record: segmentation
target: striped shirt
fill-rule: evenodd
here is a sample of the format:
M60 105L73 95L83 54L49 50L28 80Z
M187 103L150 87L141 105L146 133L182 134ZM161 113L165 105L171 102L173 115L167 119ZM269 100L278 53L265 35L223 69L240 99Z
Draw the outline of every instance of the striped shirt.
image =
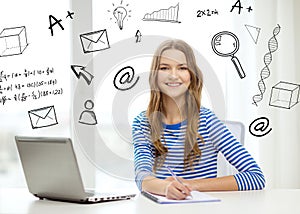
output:
M264 176L261 170L255 161L241 143L240 144L228 129L216 116L213 112L206 108L201 107L199 115L200 119L198 123L198 131L204 140L204 144L198 139L197 141L201 154L200 160L194 163L193 169L184 169L184 143L186 127L186 121L176 124L169 125L163 123L163 136L162 141L168 150L167 155L163 164L157 168L155 172L153 170L155 154L155 147L151 141L149 121L144 110L134 119L132 127L132 136L134 148L135 180L139 189L142 189L142 182L145 177L150 175L162 179L171 176L166 167L167 166L171 167L176 174L185 179L213 178L217 177L217 158L218 152L221 152L228 161L238 170L237 174L233 175L238 185L238 190L254 190L264 188L265 184Z

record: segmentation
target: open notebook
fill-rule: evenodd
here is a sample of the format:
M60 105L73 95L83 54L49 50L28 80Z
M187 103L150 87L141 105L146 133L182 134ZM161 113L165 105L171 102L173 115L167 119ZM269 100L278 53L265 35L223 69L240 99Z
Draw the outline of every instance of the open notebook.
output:
M217 202L221 201L221 200L205 193L197 191L193 191L191 192L192 198L188 197L186 199L182 200L175 200L167 199L166 197L143 191L142 194L146 197L158 203L162 204L166 204L185 203L190 203L209 202Z

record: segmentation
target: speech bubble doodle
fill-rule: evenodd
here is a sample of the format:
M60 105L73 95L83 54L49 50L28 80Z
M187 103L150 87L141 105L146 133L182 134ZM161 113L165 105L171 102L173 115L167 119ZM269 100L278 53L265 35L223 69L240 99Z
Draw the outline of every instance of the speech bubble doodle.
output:
M258 137L262 137L270 133L272 129L273 128L269 128L268 130L269 124L269 119L265 117L261 117L256 119L249 125L249 132L254 136Z

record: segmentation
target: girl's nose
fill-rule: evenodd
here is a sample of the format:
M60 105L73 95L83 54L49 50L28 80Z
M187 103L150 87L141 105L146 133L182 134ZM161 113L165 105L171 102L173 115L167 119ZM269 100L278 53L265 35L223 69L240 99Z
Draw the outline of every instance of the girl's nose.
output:
M178 73L176 68L172 68L171 71L171 73L170 73L172 77L177 78L178 77Z

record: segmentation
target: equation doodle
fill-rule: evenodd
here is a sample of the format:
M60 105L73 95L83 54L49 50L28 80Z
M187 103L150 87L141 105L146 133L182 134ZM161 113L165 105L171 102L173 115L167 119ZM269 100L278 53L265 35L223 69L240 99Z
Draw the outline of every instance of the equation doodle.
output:
M208 16L219 15L219 13L217 9L212 10L208 9L204 10L197 10L197 17L199 18L204 16Z
M7 101L24 102L30 100L36 100L44 97L58 95L63 95L63 88L58 85L58 80L52 76L54 73L54 68L49 67L45 69L38 69L32 70L26 69L22 72L18 72L6 73L3 69L0 73L0 83L1 81L0 90L0 104L5 105Z

